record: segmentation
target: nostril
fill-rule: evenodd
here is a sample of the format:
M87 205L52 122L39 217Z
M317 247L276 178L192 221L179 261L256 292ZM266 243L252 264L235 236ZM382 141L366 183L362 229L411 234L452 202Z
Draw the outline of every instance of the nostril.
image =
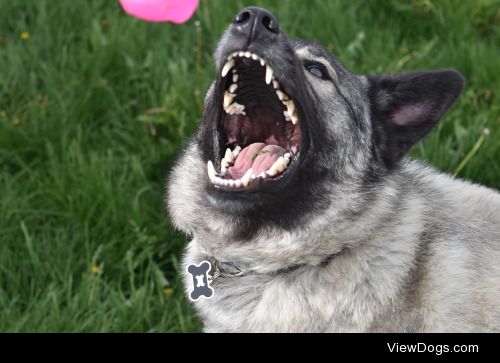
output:
M265 28L269 30L270 29L270 25L271 21L270 17L266 16L265 15L262 19L262 22L265 27Z
M250 11L246 10L243 11L237 14L234 20L234 23L239 24L243 24L247 22L251 16Z
M232 31L238 32L248 36L249 43L259 38L263 38L273 36L280 33L279 23L275 17L268 10L257 7L249 7L240 10L234 18Z
M278 27L276 23L272 18L268 16L264 16L262 19L262 23L267 30L274 33L278 33L279 31Z

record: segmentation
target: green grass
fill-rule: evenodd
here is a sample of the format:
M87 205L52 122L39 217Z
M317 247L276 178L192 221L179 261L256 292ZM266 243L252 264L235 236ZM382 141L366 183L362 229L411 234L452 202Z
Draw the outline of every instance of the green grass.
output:
M124 15L115 1L29 0L0 2L0 331L197 331L201 326L184 297L177 273L185 237L172 229L164 210L164 178L179 148L196 126L204 93L214 74L210 55L218 39L238 8L255 2L272 10L290 36L318 39L356 73L391 72L427 68L456 68L464 74L468 82L463 97L431 135L414 149L413 155L452 173L471 150L485 127L492 131L462 170L459 176L496 188L500 188L500 46L500 5L498 1L238 1L202 0L194 19L182 26L145 23ZM22 32L29 32L29 39L22 40Z

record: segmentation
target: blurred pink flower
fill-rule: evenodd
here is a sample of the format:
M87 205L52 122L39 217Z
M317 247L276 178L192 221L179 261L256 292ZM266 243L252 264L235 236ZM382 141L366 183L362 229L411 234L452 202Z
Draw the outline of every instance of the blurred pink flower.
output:
M143 20L154 22L163 22L167 21L177 24L181 24L187 22L193 15L198 5L199 0L119 0L122 7L128 14Z

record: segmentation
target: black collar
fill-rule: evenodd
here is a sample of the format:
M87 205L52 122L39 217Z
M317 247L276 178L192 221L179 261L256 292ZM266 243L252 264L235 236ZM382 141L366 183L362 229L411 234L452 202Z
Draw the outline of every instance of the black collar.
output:
M211 264L212 268L210 273L212 280L214 280L220 277L240 277L247 273L251 273L251 270L245 271L241 268L235 264L230 262L221 262L213 257L206 258Z
M307 266L307 264L299 264L293 265L274 271L267 273L263 273L250 269L246 269L232 262L222 262L218 260L215 257L211 256L205 259L211 263L212 268L210 272L211 280L214 280L221 277L229 278L240 277L248 275L268 275L275 276L281 274L285 274L296 270L302 267ZM331 260L335 255L334 254L327 257L321 264L325 264L326 262Z

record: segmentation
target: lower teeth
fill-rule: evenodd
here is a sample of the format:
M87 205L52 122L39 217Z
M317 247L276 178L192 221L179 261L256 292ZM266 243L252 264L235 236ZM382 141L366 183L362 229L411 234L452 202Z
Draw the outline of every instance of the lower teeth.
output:
M224 157L221 162L221 173L216 172L212 161L208 161L207 166L207 170L210 181L214 184L222 186L234 187L238 188L242 187L246 187L254 181L258 179L265 179L269 177L273 177L283 172L289 165L291 157L291 153L287 153L277 159L268 170L257 175L255 175L252 168L249 168L241 178L237 179L225 179L221 177L226 175L228 169L235 160L241 150L241 146L236 146L234 150L232 151L228 148Z

